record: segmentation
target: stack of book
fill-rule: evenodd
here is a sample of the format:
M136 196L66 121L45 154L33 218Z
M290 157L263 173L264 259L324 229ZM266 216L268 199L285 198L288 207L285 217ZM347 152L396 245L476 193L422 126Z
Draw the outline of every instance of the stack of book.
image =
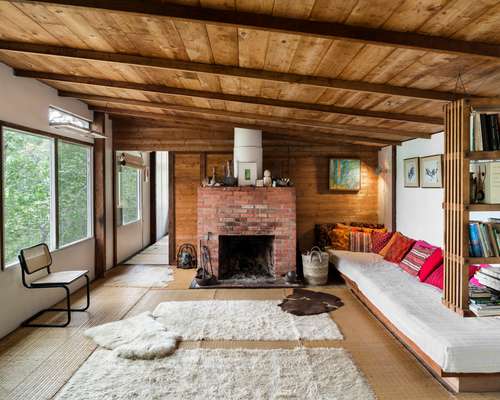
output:
M469 309L478 316L500 316L500 297L491 294L491 288L494 291L500 291L500 266L492 266L488 268L482 268L475 273L475 278L487 288L470 288L470 304Z
M498 114L483 114L475 112L471 115L470 130L470 145L471 151L493 151L500 150L500 128Z
M500 221L491 218L489 222L470 221L469 226L469 254L474 257L500 257Z

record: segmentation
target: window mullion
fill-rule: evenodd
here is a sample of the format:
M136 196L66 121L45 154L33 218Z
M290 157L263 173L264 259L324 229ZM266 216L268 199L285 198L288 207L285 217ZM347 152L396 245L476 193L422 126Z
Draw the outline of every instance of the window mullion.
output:
M51 207L50 212L51 226L51 230L50 234L51 238L51 247L55 249L59 247L59 214L58 216L59 200L58 196L59 190L59 185L58 178L59 172L58 153L58 139L54 139L52 145L51 179Z

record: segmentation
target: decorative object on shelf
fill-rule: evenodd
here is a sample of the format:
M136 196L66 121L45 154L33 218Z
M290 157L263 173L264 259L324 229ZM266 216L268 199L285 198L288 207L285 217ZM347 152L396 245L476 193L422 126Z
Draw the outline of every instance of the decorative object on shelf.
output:
M214 276L213 271L209 249L208 247L200 243L201 251L201 255L200 260L201 264L197 271L195 278L196 281L199 286L206 286L213 285L217 282L217 278Z
M237 181L237 180L234 176L231 171L231 161L227 161L225 166L224 167L224 172L225 174L223 182L224 186L232 187L236 185Z
M212 176L209 182L210 187L211 186L216 186L214 185L218 182L216 182L216 170L214 166L212 169Z
M272 186L272 182L271 171L270 171L266 169L264 172L263 182L264 186L268 187Z
M404 167L404 187L410 187L418 188L420 183L419 178L419 157L412 157L414 158L403 159Z
M257 178L257 162L238 162L238 186L254 186Z
M483 203L485 199L485 180L486 172L482 167L481 163L475 163L471 165L470 180L469 184L470 194L470 203Z
M315 246L308 252L302 254L303 269L305 281L310 285L323 285L327 283L328 277L329 255L327 252L322 252L319 247Z
M180 245L177 255L177 268L187 269L196 268L197 264L197 256L195 247L192 244L187 243Z
M261 179L257 179L256 182L256 187L264 187L264 181Z
M470 203L473 204L478 202L477 195L477 178L475 173L470 171L469 175L469 179L470 197Z
M276 186L279 187L285 187L292 186L290 179L285 177L286 178L276 178Z
M331 158L329 161L329 190L333 191L348 192L355 192L361 190L361 163L359 159L345 159Z
M443 175L442 168L442 156L440 153L439 155L435 155L423 157L420 158L420 168L421 188L442 188L443 184L442 175Z
M288 271L285 275L285 281L288 283L292 283L292 284L297 282L297 275L295 271Z

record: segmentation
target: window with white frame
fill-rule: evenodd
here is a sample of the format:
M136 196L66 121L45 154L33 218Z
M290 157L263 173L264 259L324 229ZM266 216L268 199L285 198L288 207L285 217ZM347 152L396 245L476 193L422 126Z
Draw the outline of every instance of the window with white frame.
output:
M92 161L91 157L92 153L90 147L74 143L58 140L58 225L59 229L58 234L58 245L63 246L91 236L92 228L92 193L91 170Z
M4 214L3 225L4 239L3 260L5 265L16 263L19 250L43 242L48 244L50 249L55 249L72 242L92 236L92 214L93 210L92 193L92 150L90 146L80 145L49 137L6 127L2 127L3 151L3 180Z

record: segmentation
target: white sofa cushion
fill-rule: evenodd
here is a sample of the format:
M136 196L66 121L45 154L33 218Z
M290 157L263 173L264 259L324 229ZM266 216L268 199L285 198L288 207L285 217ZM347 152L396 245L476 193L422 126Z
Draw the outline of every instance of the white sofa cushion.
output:
M446 372L463 373L485 373L500 372L500 317L464 318L444 307L441 302L441 292L435 287L422 283L416 278L403 271L395 264L387 262L379 255L370 253L354 253L346 251L329 250L331 260L337 267L340 272L357 284L358 288L393 324Z

